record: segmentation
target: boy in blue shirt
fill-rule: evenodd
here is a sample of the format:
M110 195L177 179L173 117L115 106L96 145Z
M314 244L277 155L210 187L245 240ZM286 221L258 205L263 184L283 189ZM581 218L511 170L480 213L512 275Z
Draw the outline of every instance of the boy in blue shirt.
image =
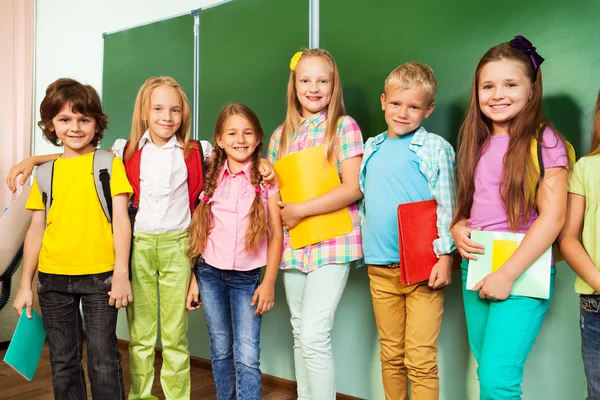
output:
M439 386L436 342L440 331L444 296L442 288L450 283L453 252L455 248L449 229L454 210L454 180L455 152L449 143L440 136L427 132L420 124L433 113L436 82L430 66L410 61L398 67L387 78L381 99L388 130L366 141L360 172L359 183L364 196L363 247L370 280L370 286L376 322L380 336L382 371L386 399L408 399L408 380L411 379L411 399L416 400L439 400ZM398 204L436 199L438 237L431 245L439 258L432 270L429 281L404 286L400 280L397 211Z

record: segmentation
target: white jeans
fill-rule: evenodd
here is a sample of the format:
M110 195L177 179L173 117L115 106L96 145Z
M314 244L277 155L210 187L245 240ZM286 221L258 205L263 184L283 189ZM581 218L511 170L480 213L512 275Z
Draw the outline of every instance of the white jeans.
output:
M350 268L350 263L325 265L314 271L307 274L296 270L285 270L284 275L284 284L287 302L290 310L294 341L295 372L297 384L298 400L335 400L336 394L335 369L333 357L330 333L334 323L334 315L347 282Z

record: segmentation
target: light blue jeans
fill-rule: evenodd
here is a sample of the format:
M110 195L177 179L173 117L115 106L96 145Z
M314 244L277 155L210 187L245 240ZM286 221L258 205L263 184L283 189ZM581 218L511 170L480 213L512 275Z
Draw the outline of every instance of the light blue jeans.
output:
M209 334L211 353L211 363L218 400L261 400L261 373L259 365L260 350L259 346L261 323L261 316L254 315L257 305L251 306L252 297L260 282L261 268L248 271L219 270L202 261L198 263L197 277Z
M298 400L335 400L336 394L335 369L330 335L334 320L334 315L346 285L350 268L350 263L325 265L314 271L307 274L296 270L286 270L284 274L284 284L287 302L291 313L291 322L294 340L294 353Z

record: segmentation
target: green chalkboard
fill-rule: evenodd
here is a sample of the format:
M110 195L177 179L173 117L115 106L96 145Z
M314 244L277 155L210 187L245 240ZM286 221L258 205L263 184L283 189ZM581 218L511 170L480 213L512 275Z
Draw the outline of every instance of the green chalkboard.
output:
M134 103L137 92L146 79L152 76L171 76L181 84L191 104L193 91L194 45L194 17L190 14L105 35L104 40L103 84L102 99L105 112L109 117L108 129L102 143L102 148L109 148L116 138L129 138Z
M308 45L308 0L236 0L200 12L199 103L199 138L212 140L216 118L221 109L228 103L236 102L248 105L259 117L267 138L278 125L283 122L285 115L287 82L289 75L289 61L295 52Z
M366 7L363 2L342 0L321 0L320 29L320 42L322 47L332 52L339 65L348 112L356 118L366 137L375 135L386 129L379 101L385 79L392 69L404 62L413 60L429 64L434 70L438 83L438 92L435 111L424 126L454 142L467 105L472 76L478 61L489 48L520 34L530 39L547 61L543 65L546 112L561 131L572 141L579 153L589 147L590 120L600 81L600 53L596 51L600 37L597 25L600 18L600 5L597 0L578 0L574 2L547 0L484 2L478 0L411 2L400 2L393 0L374 0Z
M434 70L438 85L435 110L424 126L454 142L467 107L473 72L479 60L488 49L517 35L523 35L532 41L546 61L542 66L544 83L544 108L557 127L575 146L580 155L589 149L592 113L600 83L600 54L597 49L600 38L600 5L598 0L578 0L573 2L550 0L488 2L477 0L430 0L425 2L388 0L359 1L355 0L321 0L320 5L320 45L332 53L339 66L348 113L356 119L366 138L384 131L386 127L379 99L386 76L401 63L413 60L429 64ZM556 400L585 398L585 378L581 359L578 297L573 290L574 274L563 262L557 266L556 284L552 305L525 368L522 397L529 400ZM464 399L471 400L479 398L475 361L469 352L460 287L461 281L457 272L450 288L446 289L444 320L438 342L439 352L440 400ZM362 370L358 373L345 365L356 365L358 350L347 356L343 354L336 358L336 369L347 378L338 385L339 390L367 399L383 399L384 393L380 383Z

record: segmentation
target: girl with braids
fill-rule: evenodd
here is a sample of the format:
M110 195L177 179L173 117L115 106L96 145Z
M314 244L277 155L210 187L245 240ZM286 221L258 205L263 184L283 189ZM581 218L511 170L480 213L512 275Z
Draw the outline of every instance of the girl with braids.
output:
M192 217L189 254L198 269L190 285L187 302L187 310L198 310L201 297L208 328L211 348L211 362L218 400L240 399L259 400L261 392L261 372L259 367L261 315L274 308L274 287L282 250L282 226L278 203L280 197L277 185L265 186L258 168L264 134L258 119L252 110L241 104L229 104L218 115L215 131L215 159L208 172L200 203ZM260 280L261 269L266 263L266 270L262 284Z

